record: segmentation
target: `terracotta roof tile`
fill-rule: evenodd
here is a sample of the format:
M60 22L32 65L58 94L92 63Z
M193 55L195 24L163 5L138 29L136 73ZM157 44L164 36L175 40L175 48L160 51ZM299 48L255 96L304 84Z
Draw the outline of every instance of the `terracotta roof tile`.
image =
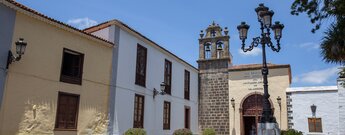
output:
M84 29L85 32L91 33L105 28L111 26L109 25L118 24L122 26L123 26L133 32L137 34L141 37L145 39L155 45L163 50L168 53L175 57L184 63L185 63L195 69L198 70L197 68L185 61L181 58L177 56L171 52L161 46L147 37L130 27L126 24L118 20L114 19L114 20L107 21L103 23L97 24L99 25L94 26Z
M101 38L93 35L89 33L83 31L73 27L60 21L54 19L43 14L36 11L21 4L13 0L4 0L15 6L19 8L34 14L49 20L50 21L51 21L64 26L70 29L81 33L92 38L96 39L109 44L113 45L115 44L111 42Z

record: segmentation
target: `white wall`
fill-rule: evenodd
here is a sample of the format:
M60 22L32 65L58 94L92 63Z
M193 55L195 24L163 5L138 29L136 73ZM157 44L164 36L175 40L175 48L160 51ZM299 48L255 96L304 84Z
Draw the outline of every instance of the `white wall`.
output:
M119 36L118 67L116 87L115 109L116 117L115 126L117 123L118 133L116 129L114 134L118 134L122 135L126 130L133 127L134 98L135 94L145 95L144 118L144 127L148 135L162 135L166 134L171 135L173 131L180 128L184 128L184 110L185 106L189 106L191 110L191 116L190 125L193 133L197 133L198 129L198 71L189 66L187 66L180 61L146 42L139 39L133 35L122 29L121 28ZM136 52L138 43L147 48L147 59L146 82L146 87L135 85ZM172 88L171 95L157 95L153 100L153 88L160 90L160 85L164 79L164 66L165 58L172 62ZM163 104L165 100L171 102L171 123L170 130L163 130ZM190 73L190 101L184 99L184 72L186 68ZM101 31L102 35L107 32ZM108 37L103 35L102 37Z
M345 89L342 85L342 83L345 83L345 78L339 78L338 81L338 95L339 111L339 135L341 135L345 134Z
M338 95L336 87L317 87L312 90L306 88L288 89L286 92L291 93L292 105L292 109L293 113L292 114L293 118L292 122L294 124L292 128L301 131L306 135L312 133L309 133L308 122L308 118L312 118L312 112L310 106L314 104L317 106L316 113L316 118L322 118L322 135L337 135L338 133Z

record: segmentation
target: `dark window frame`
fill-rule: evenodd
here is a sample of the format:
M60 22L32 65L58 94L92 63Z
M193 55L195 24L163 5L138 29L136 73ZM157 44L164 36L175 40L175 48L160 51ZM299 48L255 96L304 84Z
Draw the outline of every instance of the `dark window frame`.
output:
M136 70L135 74L136 72L135 79L135 84L139 85L140 86L146 87L146 76L147 72L146 74L147 66L147 48L139 44L137 44L137 50L136 65L136 69L134 70ZM140 73L140 70L144 70L143 74ZM141 55L141 51L143 51L143 55ZM141 65L143 64L143 66L139 66ZM140 69L143 68L145 69ZM143 61L140 61L141 60Z
M184 99L189 100L190 100L190 72L187 70L185 70L184 75Z
M191 114L190 116L191 112L191 110L189 106L185 106L184 113L184 128L188 129L192 128L189 126L191 126L190 121L191 117L190 119Z
M133 128L144 128L144 118L145 102L145 96L137 94L135 94L134 100L134 104L133 119ZM138 96L138 102L139 102L140 98L142 101L142 103L141 110L138 109L140 104L138 103L137 104L136 99ZM136 117L140 117L140 120L138 121L135 120ZM140 113L138 112L141 111ZM140 114L142 115L139 115Z
M164 71L164 83L166 84L165 89L166 94L171 95L171 87L172 83L171 85L172 79L172 62L166 59L165 58Z
M55 123L54 128L54 130L67 131L76 131L78 126L78 121L79 109L80 99L80 95L76 94L69 93L63 92L59 92L58 95L57 107ZM74 117L75 121L74 122L74 127L70 128L68 128L66 123L65 122L65 127L63 128L60 127L59 122L60 117L59 113L61 108L60 104L62 95L63 96L67 96L76 98L77 101L76 104L75 108L76 110ZM66 110L63 110L64 113ZM70 106L69 104L68 106ZM66 109L68 110L70 109ZM64 117L66 117L65 115Z
M84 54L79 52L75 51L65 48L63 48L62 62L61 64L60 77L60 81L63 82L68 83L81 85L82 83L83 70L84 60ZM75 76L71 76L67 75L64 74L64 65L66 60L65 59L66 53L69 53L70 55L74 55L78 57L79 57L78 70L79 74Z
M163 108L163 130L170 130L171 118L171 103L167 101L164 101Z
M308 124L309 132L320 133L324 132L322 130L322 119L320 118L308 118ZM319 126L316 125L319 124Z

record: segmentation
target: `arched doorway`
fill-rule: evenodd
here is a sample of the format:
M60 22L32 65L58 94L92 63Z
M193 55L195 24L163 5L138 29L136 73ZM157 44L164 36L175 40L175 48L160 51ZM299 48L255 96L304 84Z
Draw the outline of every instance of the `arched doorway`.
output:
M263 108L262 104L263 100L263 95L260 93L259 92L255 92L245 97L241 104L240 115L241 113L241 131L242 131L241 135L257 135L257 124L259 121L260 120ZM270 101L271 105L272 107L272 103Z

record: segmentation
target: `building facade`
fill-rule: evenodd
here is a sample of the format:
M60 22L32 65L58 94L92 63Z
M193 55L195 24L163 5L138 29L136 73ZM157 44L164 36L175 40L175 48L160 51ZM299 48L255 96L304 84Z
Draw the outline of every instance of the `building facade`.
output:
M345 104L345 78L338 78L337 84L338 88L338 97L339 111L338 115L339 119L338 121L339 125L338 134L340 135L344 133L345 133Z
M288 114L288 123L290 129L295 129L299 131L303 132L304 135L344 135L345 132L343 131L345 122L343 119L344 118L343 107L345 103L343 102L344 98L343 93L345 88L340 84L345 81L341 77L338 81L338 86L328 86L306 87L301 87L289 88L286 90L287 94L288 106L287 110Z
M114 44L89 34L81 31L41 14L14 1L6 1L2 0L0 3L0 43L1 41L0 50L0 92L2 96L1 100L0 123L0 135L28 134L54 134L58 135L79 134L104 134L107 132L108 118L108 96L110 83L112 59L112 52ZM20 60L10 64L7 69L7 59L10 50L16 56L16 47L15 42L19 40L22 37L27 44L25 53Z
M230 125L231 133L234 134L246 135L251 132L255 132L257 128L255 127L260 120L263 108L262 104L263 92L263 85L261 72L262 64L252 64L250 65L243 65L233 66L229 68L229 94L230 98L234 100L234 106L231 107L230 116ZM268 88L270 96L269 100L273 111L274 116L280 128L283 130L287 129L286 97L285 89L289 87L291 78L290 69L290 65L280 65L268 64L269 71L268 82Z
M229 51L229 37L227 28L222 28L213 22L212 24L208 26L205 33L201 30L199 42L199 58L198 62L199 66L200 91L199 106L199 122L200 132L206 128L212 128L216 130L217 134L222 135L237 134L242 135L246 135L256 131L256 126L261 116L262 108L263 85L262 80L261 69L262 65L258 64L240 65L233 65L231 53ZM289 86L291 82L291 78L290 65L283 65L267 64L270 71L268 79L271 105L278 124L283 129L287 129L286 99L286 95L285 91ZM279 96L280 102L276 101Z
M198 133L198 70L189 64L157 44L120 21L116 20L112 20L84 30L86 31L115 43L118 47L118 58L116 71L117 73L116 82L114 83L115 95L112 95L115 100L111 106L115 108L112 110L113 120L110 126L112 134L122 134L130 128L144 128L149 135L171 135L176 129L187 128L194 133ZM160 91L160 86L163 81L166 85L165 90L166 94L153 96L154 90Z
M261 117L263 88L261 70L262 64L232 65L232 59L228 31L226 27L224 29L214 22L200 33L198 69L183 60L125 24L117 20L112 20L83 30L79 30L53 19L11 0L1 0L0 5L0 134L54 134L58 135L81 134L106 134L121 135L131 128L144 128L148 135L171 135L177 129L188 128L195 134L202 134L203 129L212 128L220 135L248 135L256 132L256 126ZM301 88L289 88L291 81L291 69L289 65L268 64L269 72L268 80L269 84L270 102L277 122L282 130L290 128L300 130L305 134L336 135L343 135L345 130L345 90L343 86L344 78L338 79L338 86ZM8 65L9 50L16 56L15 44L21 37L28 43L25 53L20 60ZM165 88L162 93L162 84Z

